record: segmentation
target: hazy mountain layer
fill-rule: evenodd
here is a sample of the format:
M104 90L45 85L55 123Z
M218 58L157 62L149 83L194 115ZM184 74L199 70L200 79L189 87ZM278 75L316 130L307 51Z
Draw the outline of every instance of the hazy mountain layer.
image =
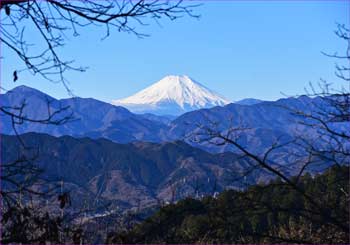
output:
M34 123L24 123L17 126L19 133L34 132L46 133L57 136L63 135L82 136L88 136L94 138L98 138L102 137L112 139L117 142L129 142L138 140L153 141L159 141L162 137L158 134L161 128L165 126L160 117L152 117L134 114L124 108L90 98L73 98L57 100L37 90L24 86L20 86L4 94L0 95L2 106L20 107L25 102L26 106L24 107L23 114L30 118L39 119L46 119L48 116L48 101L51 113L58 111L62 108L68 108L57 115L52 119L57 120L69 116L73 113L73 120L60 126ZM9 134L14 134L10 117L2 114L1 125L2 133ZM166 118L162 120L170 120Z
M18 133L33 132L47 133L55 136L70 135L76 137L105 138L115 142L124 143L137 141L160 142L183 140L192 145L213 152L221 152L235 150L231 145L217 147L212 145L195 143L189 135L195 135L201 127L208 127L225 132L232 127L249 129L240 134L239 140L242 145L254 150L258 153L262 153L278 140L287 142L297 134L311 134L315 133L310 127L302 126L299 122L307 122L305 118L297 116L291 112L295 110L307 113L318 110L326 106L321 98L310 98L306 96L283 99L273 102L263 102L251 105L230 104L207 109L202 109L186 113L176 118L169 116L158 116L151 114L134 114L122 107L116 106L93 99L76 98L57 100L39 91L24 86L20 86L9 92L0 96L1 101L3 106L20 106L25 99L24 115L37 119L46 118L48 113L47 101L50 101L50 108L52 112L60 108L69 107L67 111L55 116L56 119L73 113L75 120L60 126L31 123L24 123L18 126ZM14 134L9 116L1 115L1 126L3 134ZM346 124L338 123L333 126L346 130Z

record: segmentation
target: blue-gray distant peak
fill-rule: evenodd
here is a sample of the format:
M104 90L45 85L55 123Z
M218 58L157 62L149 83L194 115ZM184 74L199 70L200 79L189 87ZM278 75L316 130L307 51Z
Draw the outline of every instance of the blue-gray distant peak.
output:
M254 105L265 101L257 99L251 98L247 98L245 99L240 100L236 102L235 103L235 104L244 105Z
M49 99L54 99L54 98L46 94L41 91L24 85L21 85L16 87L11 90L10 90L5 93L9 96L13 95L16 96L20 95L25 98L26 96L27 98L33 96L51 98Z

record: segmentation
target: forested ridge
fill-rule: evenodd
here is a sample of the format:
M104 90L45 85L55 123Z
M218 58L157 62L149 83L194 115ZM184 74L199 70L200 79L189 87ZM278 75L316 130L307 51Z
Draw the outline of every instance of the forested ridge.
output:
M268 184L251 186L246 191L226 190L216 197L206 197L200 200L189 198L180 201L163 207L153 215L129 231L109 234L108 243L115 243L281 243L349 243L348 234L340 229L332 220L324 222L307 199L299 194L288 185L277 179ZM342 222L344 226L349 226L349 198L347 194L349 190L349 167L341 166L333 166L324 173L313 176L307 174L301 177L299 181L296 177L292 179L299 187L328 213L329 217L338 217L337 222Z

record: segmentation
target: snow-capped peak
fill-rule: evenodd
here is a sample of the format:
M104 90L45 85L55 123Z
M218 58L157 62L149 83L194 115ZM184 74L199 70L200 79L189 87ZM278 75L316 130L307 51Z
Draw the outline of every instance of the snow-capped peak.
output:
M216 106L221 106L230 103L230 101L202 85L189 77L185 75L181 76L169 75L143 90L127 98L112 101L113 104L123 106L134 112L140 113L144 113L148 112L156 114L180 114L188 111Z

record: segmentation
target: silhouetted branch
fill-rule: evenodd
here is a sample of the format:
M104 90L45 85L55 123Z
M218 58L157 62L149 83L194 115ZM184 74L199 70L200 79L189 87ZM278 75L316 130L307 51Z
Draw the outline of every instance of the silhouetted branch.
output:
M67 91L71 93L64 75L64 71L85 71L87 67L77 67L72 65L73 60L65 61L59 53L59 49L65 45L68 33L72 32L74 37L79 35L79 28L84 28L90 25L103 25L106 29L106 34L103 39L110 35L110 28L114 28L119 32L131 33L141 38L148 35L141 32L136 29L137 26L143 26L147 25L150 19L157 21L162 18L166 18L173 20L180 18L186 15L191 17L198 18L199 16L193 13L193 8L199 5L185 3L181 0L177 1L148 1L142 0L134 1L130 0L124 1L111 0L99 1L88 0L84 1L52 0L41 1L23 0L15 1L1 1L0 6L1 11L5 11L0 30L1 35L0 39L3 44L17 55L25 64L26 68L15 71L17 81L17 74L24 70L28 70L34 74L39 74L45 79L54 82L60 82L66 87ZM40 37L42 42L37 51L30 42L32 34ZM29 25L33 26L35 32L28 34L25 27Z

